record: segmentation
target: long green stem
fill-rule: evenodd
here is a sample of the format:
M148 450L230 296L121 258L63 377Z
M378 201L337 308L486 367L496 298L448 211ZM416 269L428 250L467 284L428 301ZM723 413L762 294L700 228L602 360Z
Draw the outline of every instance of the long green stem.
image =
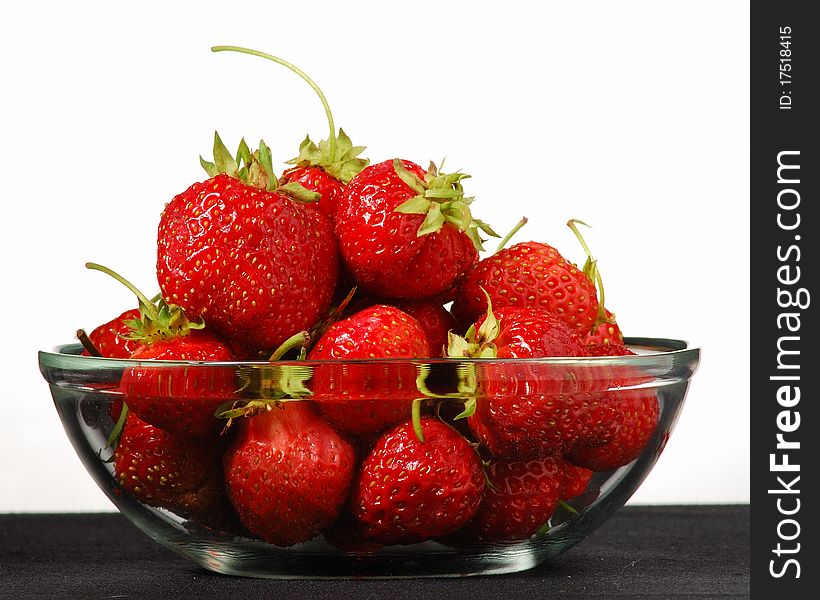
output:
M215 46L210 49L214 52L231 51L255 56L267 59L286 67L302 78L315 92L319 97L323 105L327 118L330 130L330 134L328 139L330 156L335 160L336 140L335 126L332 114L325 96L319 87L309 76L296 66L278 57L262 52L242 47L224 45L226 46Z
M512 229L501 241L497 247L496 252L502 250L509 241L528 221L527 217L523 217Z
M135 294L140 304L152 320L156 321L159 317L156 305L150 300L137 288L133 284L117 273L106 267L92 262L88 262L84 265L89 269L100 271L110 276L122 284Z
M605 296L603 282L597 263L583 237L577 227L578 224L591 227L583 221L575 219L570 219L567 224L577 238L586 254L587 258L583 270L585 275L590 278L598 294L599 303L595 326L606 321Z
M576 219L572 219L567 222L567 226L571 229L581 244L589 260L593 260L591 252L584 239L577 227L577 224L583 225L587 227L591 227L583 221Z

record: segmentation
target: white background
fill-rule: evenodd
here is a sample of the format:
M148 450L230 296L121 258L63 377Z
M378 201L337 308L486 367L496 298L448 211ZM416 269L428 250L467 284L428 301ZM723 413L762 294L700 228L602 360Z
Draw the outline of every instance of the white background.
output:
M338 121L374 162L399 156L423 163L446 156L449 167L472 173L467 189L477 197L474 213L505 232L524 214L532 221L517 238L550 242L575 262L584 258L565 222L578 217L595 226L586 235L605 277L608 304L628 335L684 338L703 348L702 362L676 430L654 471L633 498L632 503L732 503L749 501L749 209L749 10L746 2L655 2L446 3L418 1L411 3L275 3L145 2L133 9L121 3L14 3L6 7L0 26L2 166L0 254L2 258L0 428L0 512L113 510L81 465L67 441L37 367L36 351L70 341L77 326L91 329L134 303L129 293L102 275L82 268L87 259L108 264L153 295L156 226L164 203L203 177L197 155L209 155L214 128L233 149L243 134L253 144L262 136L282 162L292 156L307 131L317 140L328 133L319 101L302 81L281 67L254 57L209 52L211 44L243 45L276 54L298 64L324 88Z

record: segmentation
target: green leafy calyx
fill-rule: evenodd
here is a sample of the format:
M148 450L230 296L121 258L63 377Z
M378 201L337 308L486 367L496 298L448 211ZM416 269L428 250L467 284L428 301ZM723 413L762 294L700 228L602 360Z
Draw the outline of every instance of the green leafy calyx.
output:
M439 231L446 222L465 233L471 240L478 251L484 251L483 243L479 231L494 237L500 237L487 223L473 218L469 207L475 198L465 196L461 181L471 176L460 172L449 174L441 172L441 168L431 162L423 179L407 170L400 159L394 159L393 164L397 174L416 194L396 208L395 212L406 214L418 214L426 216L416 232L419 237Z
M338 135L335 139L335 147L327 140L323 140L316 144L307 136L300 146L298 156L286 163L300 167L312 166L321 168L333 177L346 184L369 164L369 159L359 158L360 154L365 150L365 146L354 146L346 133L340 127Z
M123 337L127 339L139 341L146 344L162 340L167 340L187 335L194 330L204 329L205 325L203 319L196 322L190 321L181 307L173 304L168 304L161 298L157 304L144 305L140 302L140 318L125 322L131 331Z
M117 280L130 290L137 297L140 317L125 322L130 331L124 338L148 344L161 340L167 340L182 336L187 335L193 330L203 329L205 325L203 319L196 322L190 321L181 307L173 304L167 304L162 298L155 302L147 297L130 282L114 271L104 266L89 262L85 267L102 272Z
M213 162L207 161L200 156L200 164L210 177L223 173L235 178L250 186L269 191L277 190L278 182L272 164L272 156L269 148L262 139L256 151L252 152L243 138L240 142L236 155L232 155L223 142L217 132L214 133Z
M447 354L451 358L497 358L497 348L495 342L501 332L501 322L493 313L491 300L489 294L482 288L487 301L487 310L486 317L478 330L472 324L463 337L449 332Z

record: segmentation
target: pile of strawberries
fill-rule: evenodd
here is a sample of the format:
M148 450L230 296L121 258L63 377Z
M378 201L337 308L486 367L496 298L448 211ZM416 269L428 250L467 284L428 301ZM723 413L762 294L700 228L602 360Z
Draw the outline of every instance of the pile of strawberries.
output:
M386 544L406 544L435 539L452 544L523 539L544 531L556 510L574 511L568 501L584 493L594 471L607 471L632 462L646 445L658 422L658 399L636 373L610 369L595 380L558 370L549 378L537 361L475 361L457 396L444 397L426 388L424 358L493 359L630 355L612 314L604 308L599 272L585 245L587 260L581 269L544 242L516 243L479 261L483 235L497 235L473 215L462 185L467 176L397 158L370 165L340 128L337 134L324 96L319 92L330 122L330 137L316 144L307 138L281 178L274 175L271 153L263 141L254 152L242 141L234 156L215 135L213 162L201 160L210 178L192 185L165 205L158 228L157 276L161 294L151 300L106 267L88 263L125 283L138 297L138 305L81 337L88 354L142 361L124 370L120 383L121 399L111 405L113 469L124 493L212 528L254 536L284 547L322 536L344 550L370 551ZM241 380L235 368L218 363L251 359L261 366L261 381ZM202 361L207 367L151 367L154 360ZM319 90L302 72L274 56L239 48L217 47L261 56L289 67ZM303 359L312 369L292 370ZM365 363L369 359L412 359ZM272 361L268 377L264 361Z

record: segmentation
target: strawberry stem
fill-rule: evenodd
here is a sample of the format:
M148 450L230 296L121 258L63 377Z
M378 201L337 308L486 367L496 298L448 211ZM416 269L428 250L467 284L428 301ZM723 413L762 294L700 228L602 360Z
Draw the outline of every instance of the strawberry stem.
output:
M279 361L287 352L295 348L304 348L310 342L310 336L307 331L300 331L289 338L278 347L272 354L269 359L269 362Z
M513 228L501 241L496 249L496 253L502 250L509 241L528 221L527 217L523 217Z
M112 447L117 441L123 430L129 410L128 405L123 402L118 420L107 439L105 448Z
M543 524L537 531L535 535L538 537L541 537L545 535L549 532L551 526L549 520Z
M112 277L126 287L135 294L140 304L140 308L144 310L147 315L153 320L159 320L159 315L156 305L150 300L138 289L130 282L120 275L107 267L88 261L85 265L88 269L100 271Z
M411 416L414 431L417 438L421 444L425 442L421 421L421 407L422 399L416 399L412 401Z
M103 357L102 353L99 351L90 339L84 329L81 328L76 331L76 336L84 348L91 356L96 357Z
M210 49L215 52L229 51L252 55L270 60L287 68L302 78L314 91L322 102L326 115L330 130L330 135L328 139L330 156L335 158L336 144L336 139L335 126L332 114L325 96L318 86L309 76L296 66L278 57L262 52L242 47L224 45L226 46L215 46Z
M571 219L567 222L567 226L571 229L583 248L587 257L583 269L584 274L591 280L598 294L598 313L593 328L602 323L607 321L605 305L605 296L603 282L597 264L597 260L594 259L590 250L583 237L578 229L577 225L590 226L583 221L575 219Z
M558 501L558 506L571 514L575 516L579 516L579 512L572 506L563 500Z

